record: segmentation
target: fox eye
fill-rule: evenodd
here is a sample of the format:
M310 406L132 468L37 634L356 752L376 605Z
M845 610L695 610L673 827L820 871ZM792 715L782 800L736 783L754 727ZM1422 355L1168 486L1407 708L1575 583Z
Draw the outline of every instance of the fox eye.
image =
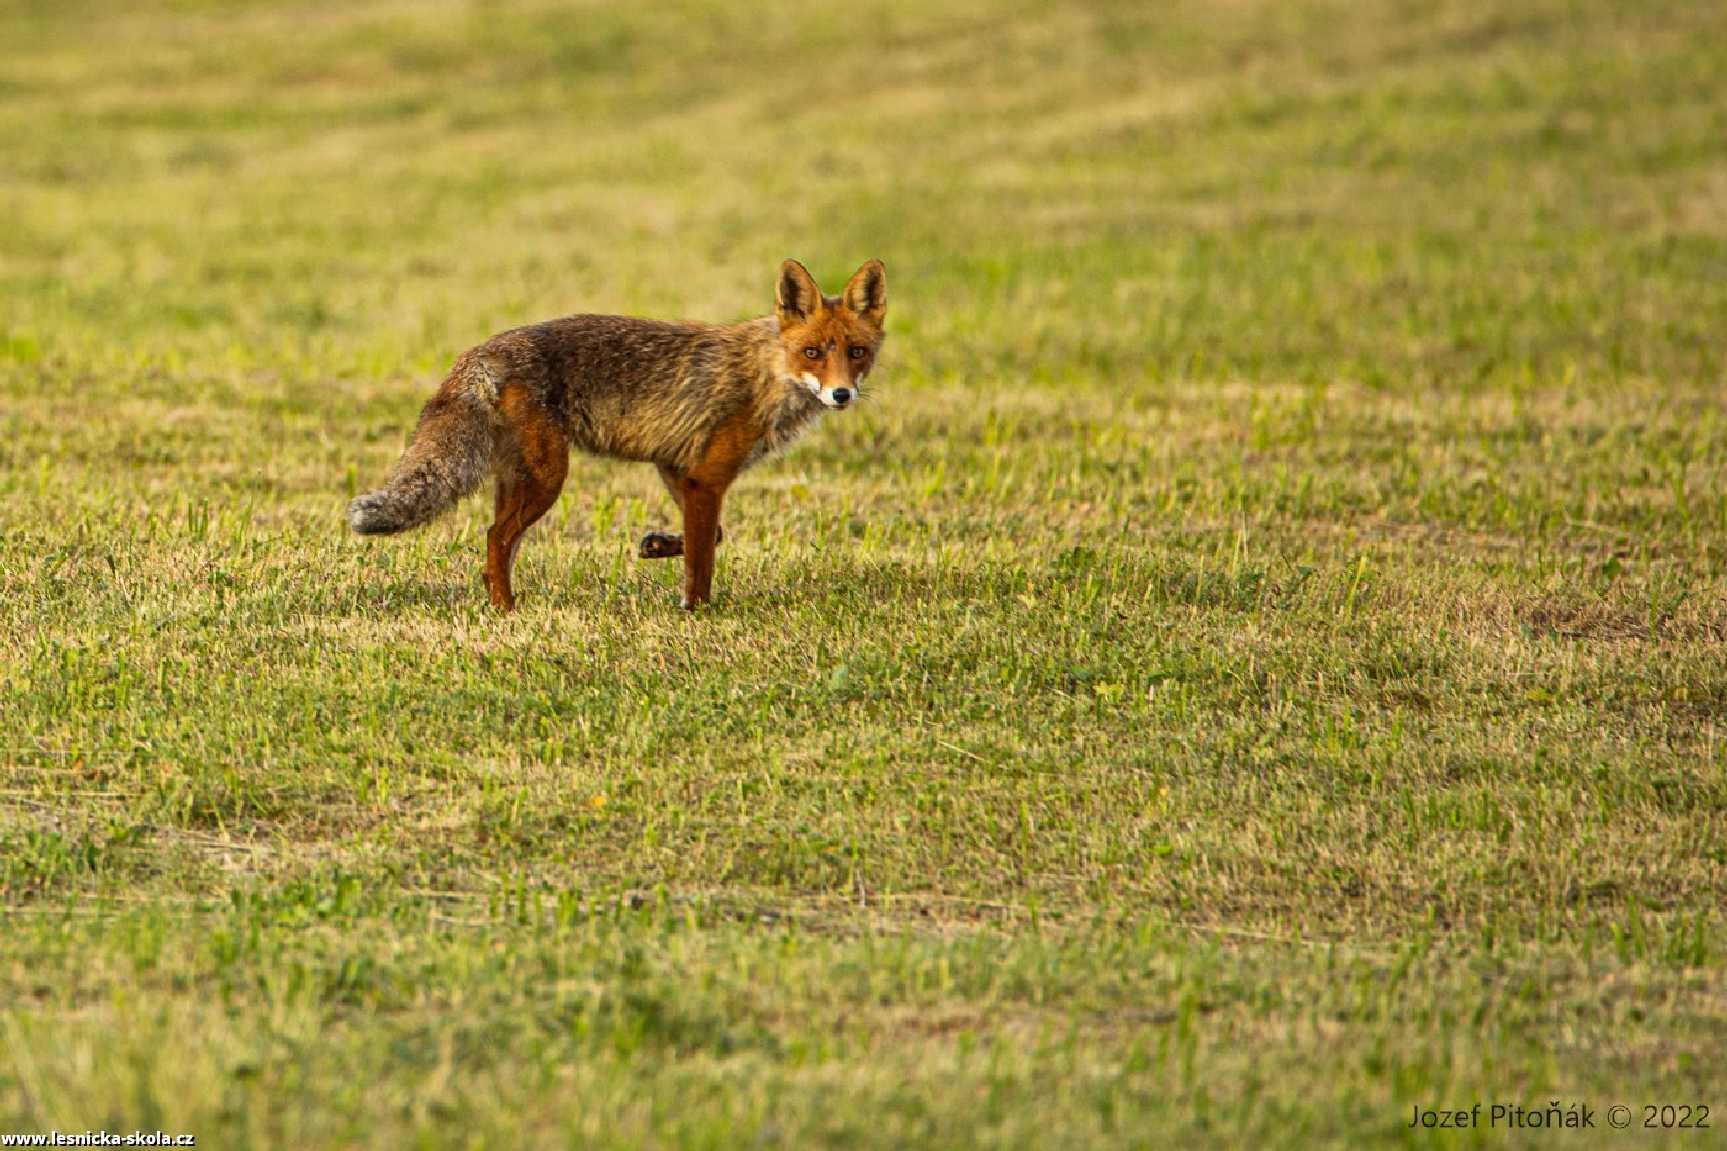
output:
M867 347L859 345L854 345L849 347L849 357L854 360L862 359L867 353Z
M805 358L813 361L821 359L823 353L821 348L810 346L803 349L803 354Z

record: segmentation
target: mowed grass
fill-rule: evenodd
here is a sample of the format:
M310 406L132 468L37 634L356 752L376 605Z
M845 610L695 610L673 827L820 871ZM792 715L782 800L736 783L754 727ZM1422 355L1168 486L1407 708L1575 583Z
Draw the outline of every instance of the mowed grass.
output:
M1710 1143L1727 1123L1727 402L1727 10L1716 4L1472 3L512 5L409 0L363 5L66 2L0 10L0 1088L0 1132L166 1129L226 1147L1452 1145L1557 1134L1407 1131L1412 1108L1568 1102L1711 1106ZM766 312L778 259L803 258L831 291L867 256L890 268L890 342L870 400L746 477L730 499L713 610L676 611L678 567L632 559L636 537L673 519L651 469L578 458L563 500L523 547L517 615L494 616L477 582L487 499L408 539L345 535L342 503L383 475L448 361L495 330L580 309L728 320Z

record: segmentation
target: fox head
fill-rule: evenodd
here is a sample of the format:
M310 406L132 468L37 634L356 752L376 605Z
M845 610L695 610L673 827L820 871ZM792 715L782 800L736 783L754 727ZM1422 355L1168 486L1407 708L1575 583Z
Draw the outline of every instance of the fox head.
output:
M840 296L824 296L810 273L797 260L787 258L782 265L776 289L776 316L786 378L808 388L824 406L834 409L845 408L858 396L882 343L886 301L885 269L880 260L869 260L852 276Z

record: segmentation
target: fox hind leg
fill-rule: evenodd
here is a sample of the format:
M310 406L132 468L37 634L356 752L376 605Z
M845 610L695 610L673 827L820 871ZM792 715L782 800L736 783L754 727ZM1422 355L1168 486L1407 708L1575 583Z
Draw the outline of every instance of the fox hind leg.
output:
M554 475L548 472L527 473L498 481L494 522L488 532L487 560L484 575L493 605L505 612L513 610L515 602L512 586L512 569L517 550L526 531L552 507L561 492L565 468Z
M641 540L638 549L638 557L644 559L676 558L684 555L684 536L680 533L656 532L647 533ZM683 475L676 469L660 466L658 470L662 482L676 503L681 514L684 510ZM723 537L723 530L716 524L716 545Z
M506 613L515 607L511 576L516 552L526 531L552 507L562 490L569 468L569 445L567 439L532 401L511 404L508 394L502 407L510 418L508 433L515 441L499 462L494 521L487 534L487 560L483 575L493 605Z

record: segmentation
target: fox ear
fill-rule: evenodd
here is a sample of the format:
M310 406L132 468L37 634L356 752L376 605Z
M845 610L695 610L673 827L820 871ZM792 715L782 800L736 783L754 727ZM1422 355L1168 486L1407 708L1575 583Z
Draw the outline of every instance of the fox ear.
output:
M798 260L788 258L782 263L776 287L776 314L783 324L805 319L814 314L821 304L822 298L818 285L804 266Z
M876 323L880 322L885 313L886 297L885 267L879 259L871 259L856 272L847 284L843 294L844 304L854 312Z

